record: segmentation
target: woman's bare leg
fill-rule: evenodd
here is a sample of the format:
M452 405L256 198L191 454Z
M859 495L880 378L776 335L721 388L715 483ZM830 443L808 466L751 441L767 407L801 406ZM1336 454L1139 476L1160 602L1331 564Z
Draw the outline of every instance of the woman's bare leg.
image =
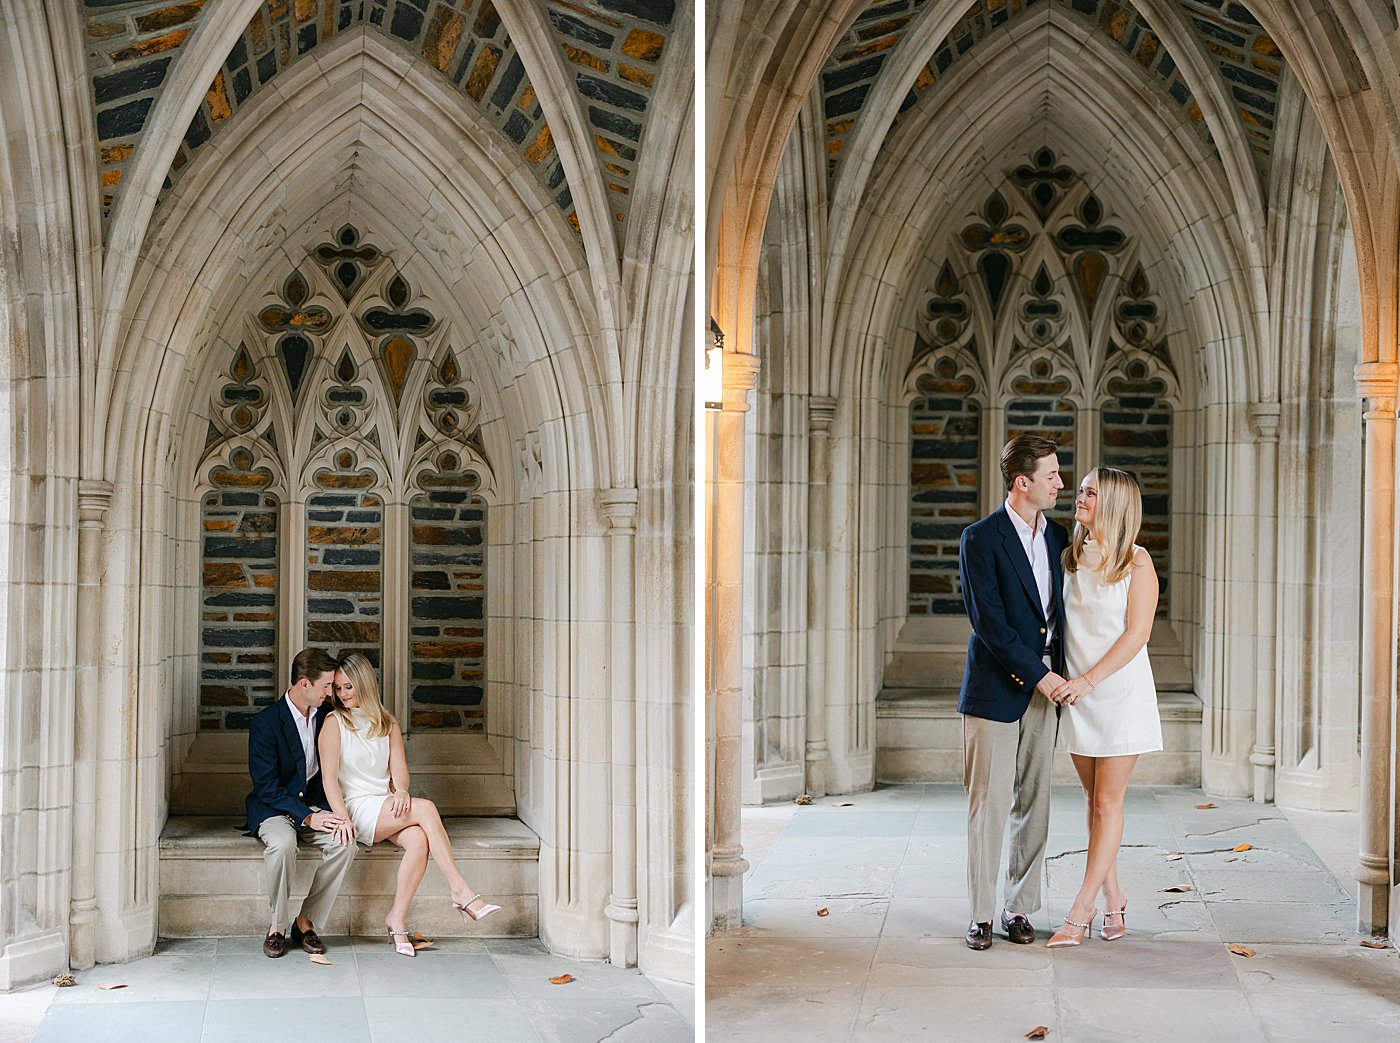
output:
M414 797L407 813L395 820L389 810L391 805L387 801L376 829L376 841L391 830L403 829L410 825L420 827L427 839L429 854L442 872L449 886L454 901L460 904L467 904L476 894L459 871L455 863L449 839L435 804L429 799ZM386 814L389 824L386 828Z
M1136 755L1096 758L1098 762L1093 769L1094 786L1090 806L1089 842L1085 878L1071 908L1070 918L1085 923L1094 908L1094 903L1101 889L1107 890L1109 874L1115 863L1122 839L1124 798L1129 780L1137 759ZM1112 885L1117 886L1116 876Z
M426 871L429 853L428 838L421 828L416 825L401 829L396 833L390 835L389 839L404 851L397 874L394 900L385 922L392 931L406 931L406 920L408 909ZM382 816L388 814L386 802L386 809Z
M1086 826L1089 834L1092 835L1094 823L1094 798L1097 774L1096 769L1102 758L1091 757L1072 754L1071 758L1084 790L1086 802ZM1107 872L1102 888L1105 904L1104 911L1117 911L1124 908L1125 896L1118 881L1117 868L1119 848L1115 848L1112 861Z

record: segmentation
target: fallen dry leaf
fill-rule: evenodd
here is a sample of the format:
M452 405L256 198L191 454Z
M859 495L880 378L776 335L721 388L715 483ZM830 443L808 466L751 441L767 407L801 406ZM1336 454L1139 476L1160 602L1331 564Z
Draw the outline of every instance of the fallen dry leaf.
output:
M1376 949L1383 949L1390 948L1388 944L1384 942L1370 939L1362 939L1359 945L1366 947Z
M829 915L830 911L828 907L823 907L816 911L818 912L815 914L819 917L825 917Z
M98 986L102 990L107 991L126 988L128 986L124 983L120 983L110 982L108 983L103 983Z
M432 943L433 939L426 937L420 931L415 931L410 933L408 937L411 942L423 942Z
M847 807L854 806L853 802L837 802L832 804L833 807Z
M1216 806L1212 803L1207 803L1205 804L1199 804L1195 805L1195 809L1201 809L1201 810L1214 808Z
M426 940L418 941L416 940L411 943L415 951L433 948L433 942L430 940Z
M1166 861L1176 861L1181 860L1184 856L1181 854L1171 854L1166 856Z
M1236 857L1232 857L1225 860L1227 863L1241 860Z
M1038 1040L1046 1038L1049 1032L1049 1027L1041 1025L1034 1028L1025 1034L1025 1038L1032 1040Z
M1250 850L1252 849L1252 845L1248 843L1242 843L1235 846L1232 850L1236 852L1240 852Z
M76 985L76 978L71 974L60 974L55 976L51 979L51 983L57 987L70 987Z
M551 977L549 980L551 984L558 985L568 984L574 980L573 976L567 973L556 977Z
M1255 951L1243 945L1236 943L1232 943L1227 947L1231 953L1248 958L1256 955Z
M309 955L310 962L323 965L331 965L332 963L325 955L314 953Z
M813 799L811 795L804 793L794 798L793 802L798 805L803 805L803 806L812 804Z
M1158 893L1183 893L1193 891L1192 885L1186 884L1176 884L1160 889Z

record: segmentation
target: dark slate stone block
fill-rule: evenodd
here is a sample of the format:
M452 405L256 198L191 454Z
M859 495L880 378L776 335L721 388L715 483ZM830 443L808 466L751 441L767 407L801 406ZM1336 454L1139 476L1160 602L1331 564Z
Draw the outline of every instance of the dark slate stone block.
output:
M587 74L579 73L576 77L576 83L581 94L590 99L608 104L617 108L640 112L646 110L647 98L643 95Z
M187 130L184 140L187 147L192 151L196 150L210 138L211 132L206 119L202 111L197 110Z
M556 30L567 36L598 47L611 48L614 42L614 36L602 29L562 12L552 6L548 10L549 18Z
M828 119L858 111L862 105L870 89L870 84L864 84L843 93L826 97L824 103L824 109L825 115Z
M525 138L531 127L530 121L521 110L515 109L511 114L502 129L506 136L517 145L523 144Z
M339 522L343 520L343 512L337 511L323 511L309 510L307 513L308 520L320 522Z
M1230 30L1214 22L1201 18L1192 18L1192 23L1203 36L1223 42L1235 47L1243 47L1247 39L1239 33Z
M411 677L418 680L447 680L453 676L454 666L453 662L427 662L415 661L412 665Z
M866 59L829 72L822 75L824 93L831 93L852 85L875 77L883 65L884 53L878 53Z
M202 678L224 680L267 681L272 680L272 671L267 669L221 669L209 668L202 671Z
M634 142L639 140L643 125L625 117L594 106L588 106L588 114L590 123L597 128L620 136Z
M453 509L435 507L415 506L411 512L411 516L414 521L444 521L454 519L456 513Z
M343 31L350 26L353 16L353 10L348 6L344 6L339 13L338 20L338 29Z
M416 626L411 628L411 635L418 637L434 637L439 635L439 629L435 627Z
M1270 77L1242 67L1228 63L1220 64L1222 74L1226 79L1240 83L1253 88L1276 94L1278 86L1277 81Z
M229 69L238 69L246 64L248 60L248 54L246 40L240 36L230 51L226 64Z
M98 106L157 87L162 83L172 59L165 57L120 70L110 74L95 76L93 80L95 100Z
M675 0L596 0L597 7L642 19L661 26L669 26L674 18L675 10Z
M1231 87L1233 96L1241 104L1259 111L1271 116L1275 110L1275 104L1272 100L1237 85Z
M1096 16L1099 0L1072 0L1072 8L1081 14L1092 16Z
M97 115L97 132L100 140L109 140L113 138L136 134L140 132L154 102L154 98L143 98L126 104L100 111Z
M219 536L206 536L204 542L204 554L206 558L269 558L275 556L277 540L271 538L244 539Z
M229 627L220 629L204 629L202 636L203 645L214 647L265 648L274 647L276 642L276 630L269 628L255 628ZM268 671L241 672L231 673L220 671L217 675L224 678L234 677L251 678L267 676ZM214 672L210 670L209 675L214 677Z
M333 598L313 598L308 599L307 607L310 612L322 614L346 615L353 612L354 606L350 600Z
M381 552L373 550L351 549L328 549L323 553L322 561L324 565L379 565L381 560Z
M1225 10L1226 15L1234 21L1255 27L1263 27L1249 9L1240 3L1229 3Z
M549 176L546 180L546 185L550 190L554 190L563 182L565 175L562 165L556 162L550 172ZM567 202L560 202L560 206L567 206L571 204L571 193Z
M524 67L517 54L512 54L504 72L500 76L495 89L490 96L490 103L499 109L505 109L511 102L524 76Z
M265 84L276 74L278 70L275 50L271 49L257 59L257 68L260 84Z
M261 501L260 494L253 492L241 492L225 491L220 498L223 506L257 506Z
M212 595L204 599L204 604L211 607L261 607L270 608L275 606L276 595L269 593L233 591Z
M318 29L316 23L312 22L300 28L297 32L297 55L304 55L316 46L318 38Z
M883 19L892 15L902 14L909 10L910 6L909 0L893 0L895 1L869 8L862 13L858 20L858 24L864 24Z
M238 532L243 533L255 532L266 533L276 532L277 527L277 516L275 512L259 512L247 512L240 522Z
M415 597L411 599L411 610L413 618L424 620L478 620L484 618L484 598L477 596L461 596Z
M342 494L323 493L314 495L310 501L317 507L336 507L340 506L349 507L356 506L358 502L356 497Z
M944 44L935 54L935 63L939 74L946 72L953 62L953 56L950 49Z
M470 685L418 685L411 689L411 700L420 704L466 706L479 706L484 696L484 691L480 686Z
M224 722L226 730L241 731L249 730L251 720L255 714L250 712L232 712L225 715ZM265 704L270 705L270 700Z
M421 11L416 10L412 7L401 2L396 6L390 26L390 34L406 41L412 41L416 39L422 29L424 19Z
M451 586L447 574L442 571L416 571L412 572L411 583L414 590L450 590Z

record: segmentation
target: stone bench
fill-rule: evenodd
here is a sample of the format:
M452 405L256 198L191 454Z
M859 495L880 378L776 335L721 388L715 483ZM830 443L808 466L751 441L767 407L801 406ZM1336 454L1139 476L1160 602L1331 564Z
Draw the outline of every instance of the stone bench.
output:
M962 719L956 710L958 690L885 687L876 701L876 782L889 784L963 782ZM1162 724L1164 751L1141 756L1132 776L1135 785L1200 785L1202 704L1194 692L1158 690L1158 706ZM1055 752L1054 777L1055 783L1078 783L1070 757L1062 751Z
M169 818L159 841L159 933L168 938L259 935L267 930L268 908L264 879L263 846L256 838L243 836L241 820L225 816L178 816ZM461 817L445 819L456 863L471 885L502 909L479 923L465 923L451 906L448 889L440 871L431 861L408 916L409 929L440 937L535 937L538 933L539 837L514 818ZM385 841L356 855L327 924L316 925L322 935L381 935L383 918L391 903L402 850ZM293 879L290 908L296 911L309 886L320 852L302 844Z

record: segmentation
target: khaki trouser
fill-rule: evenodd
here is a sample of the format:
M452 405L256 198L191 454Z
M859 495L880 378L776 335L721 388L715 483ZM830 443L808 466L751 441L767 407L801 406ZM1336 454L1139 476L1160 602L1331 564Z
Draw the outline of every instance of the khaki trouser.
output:
M265 845L264 861L271 914L270 924L274 929L285 930L289 926L288 905L291 876L297 857L299 837L320 849L322 857L300 911L316 928L323 928L356 851L356 844L341 845L331 834L293 825L289 818L279 815L268 818L259 826L258 837Z
M1012 832L1004 905L1007 910L1028 915L1040 909L1044 855L1047 842L1053 757L1058 720L1056 708L1046 697L1036 691L1021 721L1005 723L964 715L964 785L968 795L968 853L967 874L972 921L984 923L997 919L996 883L1001 857L1003 834L1009 819Z

